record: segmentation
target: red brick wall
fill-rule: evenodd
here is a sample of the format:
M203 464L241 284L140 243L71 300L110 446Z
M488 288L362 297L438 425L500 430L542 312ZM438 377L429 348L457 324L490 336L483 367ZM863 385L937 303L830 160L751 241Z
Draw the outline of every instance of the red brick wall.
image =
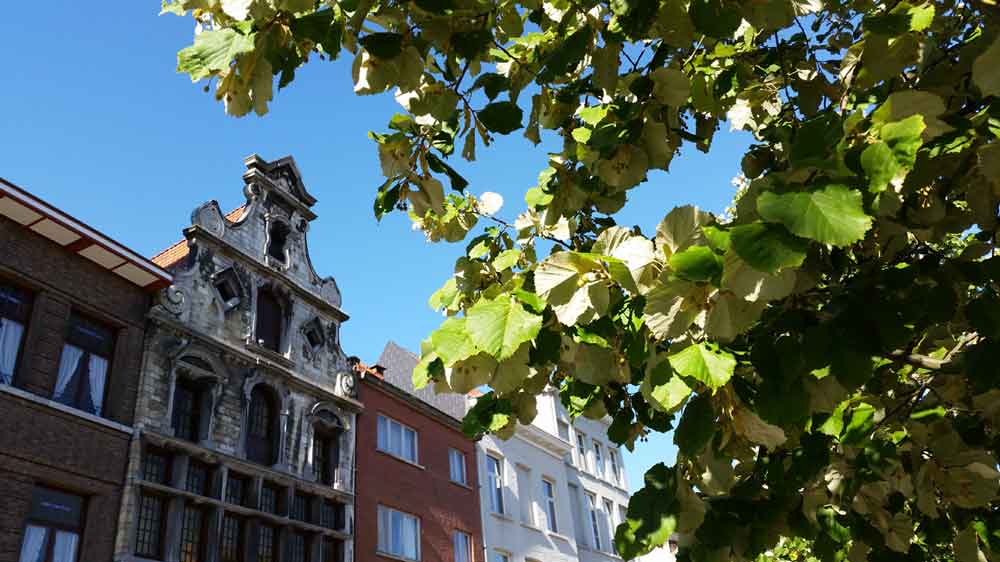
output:
M360 386L359 399L366 406L357 423L357 458L355 557L355 562L385 562L393 559L377 555L377 508L379 504L416 515L421 519L421 562L454 562L452 533L459 529L473 536L473 560L481 561L482 537L479 495L475 487L478 481L475 443L464 436L459 429L426 414L365 379ZM416 430L418 434L418 461L422 468L377 451L377 417L380 413ZM450 447L465 452L470 488L450 482L448 451Z
M110 326L118 335L106 387L104 418L129 426L133 419L146 315L152 297L125 279L0 216L0 280L32 291L34 301L14 379L14 387L46 399L51 398L57 377L58 365L71 311L76 310ZM6 392L0 392L0 539L0 562L17 562L33 488L37 483L87 497L85 524L80 550L80 562L111 562L130 435Z

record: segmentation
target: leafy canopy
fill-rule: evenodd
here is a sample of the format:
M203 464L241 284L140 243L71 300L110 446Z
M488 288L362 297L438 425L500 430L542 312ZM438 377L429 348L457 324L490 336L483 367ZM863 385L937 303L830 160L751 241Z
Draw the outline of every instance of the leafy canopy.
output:
M1000 189L1000 10L994 0L387 0L166 0L164 12L194 15L200 34L178 55L178 69L196 81L209 78L229 115L268 111L275 83L286 88L306 61L350 54L356 94L392 93L401 107L382 133L371 132L386 181L375 189L374 215L404 210L431 241L469 241L450 278L430 301L449 317L424 343L415 381L444 392L491 386L465 420L466 431L506 434L535 417L535 396L556 387L572 414L612 418L610 438L630 448L651 432L675 431L680 453L674 467L654 466L617 532L616 547L628 559L662 544L674 530L686 535L683 560L749 560L806 540L818 560L1000 560L1000 514L997 510L1000 389L996 366L1000 351L1000 258L995 257ZM725 217L688 207L666 210L660 225L618 226L615 217L633 190L689 150L711 151L715 134L725 124L757 139L741 160L740 187ZM548 155L516 221L500 219L496 194L472 195L460 169L498 136L517 133L536 145L544 134L561 140L562 150Z

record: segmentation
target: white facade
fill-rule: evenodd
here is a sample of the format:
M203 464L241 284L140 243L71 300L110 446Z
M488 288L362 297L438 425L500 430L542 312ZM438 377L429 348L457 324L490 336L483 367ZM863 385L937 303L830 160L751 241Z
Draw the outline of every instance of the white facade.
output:
M579 418L572 422L561 404L557 393L553 391L538 397L538 415L530 426L519 426L511 439L505 441L493 436L485 436L479 443L479 469L483 515L484 545L488 562L558 562L563 561L610 562L621 560L613 550L614 530L621 521L629 500L621 451L607 439L608 420L597 421Z

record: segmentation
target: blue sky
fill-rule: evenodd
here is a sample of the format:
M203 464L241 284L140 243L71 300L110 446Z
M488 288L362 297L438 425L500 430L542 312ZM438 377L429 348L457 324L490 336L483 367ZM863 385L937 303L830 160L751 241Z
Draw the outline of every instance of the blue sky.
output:
M337 278L350 319L341 333L345 351L372 363L390 338L412 350L442 319L426 305L427 297L449 277L455 258L462 253L465 244L428 244L403 215L391 215L378 224L372 214L373 193L382 180L374 145L366 137L368 130L381 131L398 106L391 96L359 97L352 93L349 54L334 62L314 61L298 72L293 86L278 93L268 116L237 119L227 117L212 95L175 72L176 51L192 41L192 19L158 15L159 0L118 2L114 8L97 10L89 3L63 2L48 4L40 27L38 7L28 1L8 4L0 24L0 51L5 74L0 91L0 174L149 257L179 239L194 206L215 198L225 210L242 204L242 158L254 152L269 160L293 154L310 191L319 199L309 245L317 272ZM621 224L638 224L647 234L676 205L691 203L719 213L730 201L746 137L720 131L710 156L691 150L674 161L670 174L658 172L634 192L618 219ZM516 133L486 150L479 146L477 163L451 162L469 181L472 192L497 191L507 200L500 215L511 220L524 209L523 194L545 165L546 155ZM641 485L643 471L658 460L673 460L676 451L669 436L656 436L626 458L631 485Z

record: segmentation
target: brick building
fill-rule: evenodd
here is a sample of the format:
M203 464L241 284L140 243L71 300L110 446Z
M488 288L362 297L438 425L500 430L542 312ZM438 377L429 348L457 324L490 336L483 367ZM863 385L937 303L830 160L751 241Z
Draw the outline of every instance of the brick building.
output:
M268 162L253 155L245 161L245 204L224 216L214 201L195 208L183 240L152 259L175 276L173 284L161 292L149 315L135 425L115 551L117 562L342 562L352 560L355 419L362 406L356 398L355 377L340 346L339 331L347 316L341 309L341 296L335 280L318 276L310 262L306 237L316 200L307 192L292 158Z
M0 418L3 422L0 443L0 562L92 562L111 560L114 542L114 521L119 510L131 435L146 314L153 294L171 281L169 273L94 229L4 180L0 180Z
M359 562L385 562L391 560L409 560L427 562L482 562L482 538L475 443L463 434L459 420L385 380L382 367L366 368L360 365L361 378L359 398L365 405L365 412L359 416L357 433L358 445L357 517L355 558Z

